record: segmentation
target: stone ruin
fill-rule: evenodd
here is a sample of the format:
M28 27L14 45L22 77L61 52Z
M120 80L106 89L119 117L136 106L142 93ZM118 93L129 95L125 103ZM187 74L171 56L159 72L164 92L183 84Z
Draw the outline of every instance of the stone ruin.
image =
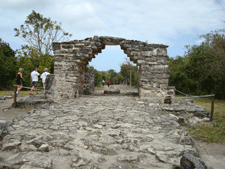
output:
M68 42L57 43L53 43L53 47L55 60L54 67L54 74L51 78L53 81L49 87L48 98L56 99L63 98L74 98L86 93L92 93L93 89L89 91L84 87L89 86L93 86L85 84L85 72L87 64L94 58L97 54L102 52L106 45L119 45L124 52L131 60L139 66L139 91L138 89L139 97L143 100L147 100L150 102L164 103L168 98L174 101L174 88L170 88L168 85L170 74L168 62L167 49L168 46L160 44L148 44L148 43L135 40L128 40L121 38L112 37L104 36L95 36L92 38L87 38L84 40L76 40Z
M93 93L95 90L95 84L94 80L95 82L95 77L94 70L86 68L84 78L85 82L84 80L84 89L83 94L88 95L93 94Z

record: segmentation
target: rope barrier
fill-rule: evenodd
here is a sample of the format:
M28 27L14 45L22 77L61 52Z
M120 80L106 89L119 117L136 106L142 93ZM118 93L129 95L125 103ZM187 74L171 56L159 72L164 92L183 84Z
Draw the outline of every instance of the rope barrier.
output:
M190 97L197 98L200 97L198 98L209 97L214 97L215 95L214 94L210 95L205 95L195 96L186 94L176 89L175 88L176 91L182 94L188 96L186 97L177 97L180 98L185 98Z
M191 95L189 95L184 93L176 89L175 88L176 91L184 95L189 96Z

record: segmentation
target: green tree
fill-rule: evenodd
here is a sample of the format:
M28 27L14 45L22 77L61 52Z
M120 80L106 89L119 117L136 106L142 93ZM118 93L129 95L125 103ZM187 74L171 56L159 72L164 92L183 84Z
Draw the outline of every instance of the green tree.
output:
M120 67L120 72L123 78L122 77L123 81L125 81L129 83L129 84L133 86L138 87L138 83L139 71L138 66L130 65L132 64L127 64L123 63Z
M0 78L1 76L0 85L0 89L8 89L13 87L11 86L15 83L15 79L18 67L16 66L17 62L15 56L15 51L12 49L11 48L9 44L5 42L0 39Z
M27 17L24 24L21 25L19 29L14 27L14 31L16 31L15 37L21 37L24 41L28 42L28 43L31 47L36 48L38 49L39 53L44 54L49 54L52 50L52 42L64 41L69 39L72 35L67 32L64 31L61 27L61 23L58 24L57 21L53 21L49 18L46 18L42 15L32 10L32 13L29 15Z
M199 45L187 46L187 51L183 57L170 58L169 61L170 70L171 74L170 78L169 85L174 85L177 89L189 94L216 94L216 98L225 98L225 38L224 31L216 31L203 35L199 36L205 40Z
M131 88L132 85L132 71L134 66L133 66L131 61L130 61L126 56L125 61L123 64L123 68L127 69L129 72L129 82ZM128 79L127 77L126 81ZM124 69L123 71L125 71Z
M106 78L107 82L109 79L111 84L115 84L116 80L117 72L113 69L109 69L107 72L107 80Z

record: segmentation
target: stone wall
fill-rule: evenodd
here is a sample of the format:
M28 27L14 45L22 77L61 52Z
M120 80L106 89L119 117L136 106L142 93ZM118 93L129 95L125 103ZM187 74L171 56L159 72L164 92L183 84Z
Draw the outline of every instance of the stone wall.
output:
M94 93L95 89L95 81L94 83L95 79L95 74L94 70L86 68L84 78L84 90L83 94L86 95L90 95Z
M164 98L167 96L174 96L174 90L168 88L169 74L169 69L167 53L167 48L168 46L160 44L147 44L147 43L135 40L128 40L121 38L102 36L95 36L92 38L87 38L84 40L76 40L68 42L58 43L53 43L53 48L55 56L55 60L54 69L56 85L55 98L74 98L78 93L83 94L84 92L85 76L85 72L86 66L97 54L102 52L103 49L105 49L105 45L119 45L124 52L133 62L140 66L139 85L139 95L143 100L146 99L150 100L153 102L164 102Z

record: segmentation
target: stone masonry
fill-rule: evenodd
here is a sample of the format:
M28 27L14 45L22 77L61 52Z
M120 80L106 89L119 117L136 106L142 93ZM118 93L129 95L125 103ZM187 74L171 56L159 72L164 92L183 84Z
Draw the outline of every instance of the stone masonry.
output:
M85 79L84 86L84 90L83 94L88 95L93 94L95 89L95 84L94 79L95 81L95 75L94 70L86 68L85 73L84 81Z
M104 36L95 36L92 38L87 38L84 40L76 40L68 42L58 43L53 43L54 57L55 57L54 72L55 75L54 80L54 89L50 89L54 91L52 94L53 98L73 98L80 95L84 93L85 76L85 72L86 66L97 54L102 52L103 49L105 49L105 45L119 45L124 52L130 59L140 67L139 84L139 95L142 100L148 100L154 102L159 102L163 103L165 98L169 96L173 99L174 94L174 90L168 87L169 76L169 69L167 53L167 48L168 46L160 44L147 44L147 43L135 40L128 40L121 38L112 37Z

